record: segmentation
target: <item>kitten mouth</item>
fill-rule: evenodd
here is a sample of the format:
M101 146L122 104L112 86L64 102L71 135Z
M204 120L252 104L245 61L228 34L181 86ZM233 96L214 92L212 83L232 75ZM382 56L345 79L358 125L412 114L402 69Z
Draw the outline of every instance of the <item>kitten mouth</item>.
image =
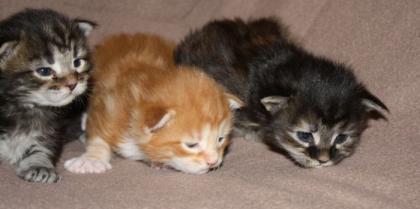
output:
M329 161L321 162L318 160L310 158L307 158L304 156L303 155L304 159L294 158L290 158L293 160L295 164L303 168L309 168L307 169L314 168L320 168L327 167L331 166L335 164L334 161L330 160Z
M176 168L170 167L171 169L176 171L185 173L190 174L199 175L208 173L211 169L207 168L202 169L198 170L191 171L191 170L178 169Z
M211 171L215 171L220 169L222 166L222 164L219 164L219 165L209 168L209 173Z
M327 161L327 162L320 163L320 164L314 167L315 168L319 168L328 167L333 165L335 164L331 161Z
M204 174L209 172L211 170L209 169L204 169L197 172L192 173L194 174Z

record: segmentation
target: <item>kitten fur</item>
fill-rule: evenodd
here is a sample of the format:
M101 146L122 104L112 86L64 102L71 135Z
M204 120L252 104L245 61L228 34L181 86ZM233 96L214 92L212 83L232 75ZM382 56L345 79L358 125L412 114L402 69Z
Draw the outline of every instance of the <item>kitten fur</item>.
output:
M82 156L65 161L65 169L75 173L101 173L111 168L110 162L112 150L126 158L134 160L140 160L156 165L167 166L183 172L195 174L202 174L219 167L222 162L225 149L229 143L229 135L232 124L232 110L240 107L241 101L232 95L226 94L218 84L204 73L193 68L183 67L175 67L173 60L173 50L176 45L153 35L141 34L129 35L124 34L110 37L97 47L94 56L95 70L93 74L94 86L89 105L86 128L86 137L87 151Z
M264 141L274 149L279 148L299 165L305 167L323 167L336 164L353 153L359 142L361 134L366 128L369 119L385 118L388 109L381 101L367 90L356 78L349 67L322 57L316 56L306 51L292 41L286 27L274 18L261 18L246 22L240 19L230 20L217 20L209 23L188 35L176 48L174 57L177 63L198 67L214 78L233 94L245 101L246 106L239 111L235 126L238 134L242 134L246 137Z
M91 31L94 24L88 21L76 19L70 19L54 11L45 9L26 9L0 22L0 160L16 165L17 176L27 181L48 183L57 182L60 178L56 173L54 166L56 161L59 156L62 144L71 134L74 136L80 128L74 126L74 122L78 123L83 107L82 101L87 87L89 64L88 58L89 54L86 42L86 36Z

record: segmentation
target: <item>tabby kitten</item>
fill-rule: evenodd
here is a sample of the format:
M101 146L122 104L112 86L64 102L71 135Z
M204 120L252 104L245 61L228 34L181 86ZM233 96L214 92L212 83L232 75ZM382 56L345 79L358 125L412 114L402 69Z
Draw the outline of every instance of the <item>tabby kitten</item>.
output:
M62 143L69 121L78 120L76 113L82 108L75 101L80 99L87 88L89 64L89 53L86 41L86 37L95 25L91 22L77 19L70 19L54 11L45 9L26 9L0 22L0 160L16 165L17 176L27 181L48 183L57 182L60 178L56 173L54 165L60 153Z
M359 142L361 134L367 127L368 119L384 118L388 108L376 97L369 92L356 78L349 67L322 57L316 56L306 51L291 41L284 26L273 18L262 18L245 22L239 19L233 20L218 20L209 23L202 28L188 35L177 47L175 57L177 63L190 65L199 67L226 87L229 91L245 101L247 106L238 113L236 127L246 138L255 137L263 140L275 149L279 147L297 163L304 167L323 167L336 164L353 153Z
M223 89L203 72L188 67L175 67L173 60L173 51L175 45L156 36L144 34L126 35L122 34L108 38L95 50L93 58L95 66L95 70L93 74L94 85L90 99L88 111L86 130L86 153L79 157L66 161L65 168L73 173L102 173L111 168L110 159L113 151L128 159L143 161L155 166L167 166L183 172L195 174L202 174L219 167L223 160L224 151L230 141L228 139L232 124L232 116L231 109L239 108L241 103L236 97L224 93Z

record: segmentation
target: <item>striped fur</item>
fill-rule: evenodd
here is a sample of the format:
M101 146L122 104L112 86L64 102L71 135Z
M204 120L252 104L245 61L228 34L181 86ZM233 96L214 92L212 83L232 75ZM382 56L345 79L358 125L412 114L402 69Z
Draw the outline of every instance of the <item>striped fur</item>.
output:
M78 108L72 109L77 106L75 101L81 99L87 88L89 64L89 53L86 42L86 36L93 26L89 21L73 20L50 10L43 10L27 9L12 16L0 22L0 160L16 165L17 175L26 181L48 183L57 182L59 178L54 169L55 162L60 153L62 141L64 137L68 122L72 122L70 115L77 121ZM77 66L73 63L79 58ZM52 73L48 75L44 73Z

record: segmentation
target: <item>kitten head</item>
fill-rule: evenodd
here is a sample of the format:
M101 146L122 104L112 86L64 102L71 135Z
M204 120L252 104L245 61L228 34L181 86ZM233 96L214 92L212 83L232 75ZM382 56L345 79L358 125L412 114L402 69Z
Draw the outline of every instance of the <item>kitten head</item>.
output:
M222 163L225 150L229 143L229 135L232 128L232 110L238 109L243 104L240 100L229 94L224 93L220 87L203 73L189 69L190 70L180 70L175 82L170 88L177 90L170 91L173 95L169 106L163 107L159 107L159 105L154 105L146 111L150 117L146 118L147 130L151 137L148 143L143 145L142 149L148 156L151 161L161 163L183 172L195 174L202 174L219 167Z
M86 38L94 26L94 23L88 21L75 19L70 19L60 14L50 10L41 10L27 9L8 18L0 22L0 84L4 90L3 94L12 96L18 101L25 104L32 104L44 106L62 106L71 102L78 96L85 92L87 87L88 71L90 69L89 54Z
M379 99L374 96L361 84L357 81L353 73L345 67L322 59L311 63L300 62L299 69L307 69L298 82L291 84L290 94L286 96L270 96L263 98L261 102L265 108L272 116L270 124L266 129L269 134L276 144L286 151L293 160L303 167L323 167L336 164L353 153L363 132L367 127L368 119L385 118L388 109Z

